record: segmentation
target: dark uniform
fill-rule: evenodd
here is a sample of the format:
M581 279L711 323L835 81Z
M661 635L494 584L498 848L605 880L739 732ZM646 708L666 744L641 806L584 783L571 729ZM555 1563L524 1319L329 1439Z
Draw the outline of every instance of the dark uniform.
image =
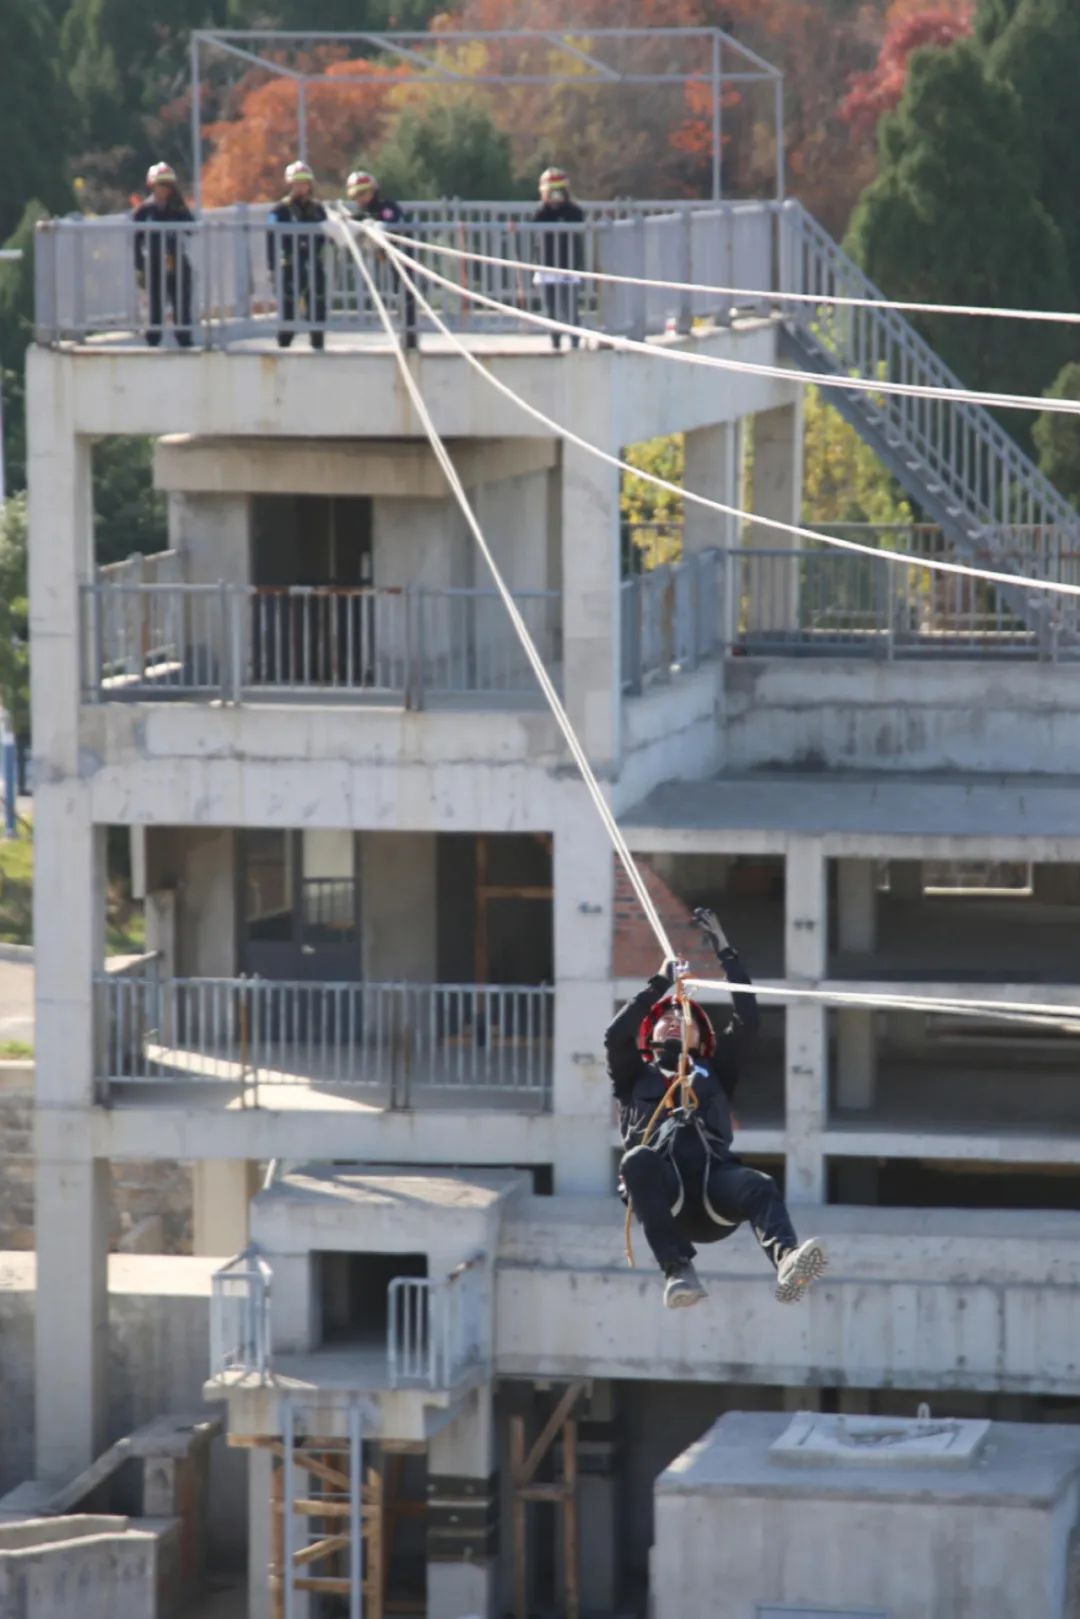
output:
M166 301L172 310L177 342L180 346L190 347L192 343L192 303L193 281L191 266L185 251L182 231L156 229L134 232L134 257L137 277L147 287L149 306L149 326L145 334L148 345L159 346L162 340ZM161 226L171 223L194 223L194 216L175 189L166 203L160 204L151 196L135 209L132 217L135 222Z
M752 993L734 993L734 1016L717 1038L713 1056L694 1053L693 1085L699 1107L685 1118L677 1110L660 1117L647 1146L641 1140L672 1080L640 1050L640 1027L652 1008L671 989L667 977L658 974L614 1019L605 1036L609 1071L618 1105L625 1152L621 1165L621 1192L629 1198L659 1265L667 1273L694 1259L694 1244L721 1241L748 1220L774 1267L797 1245L796 1233L773 1178L741 1163L731 1150L733 1130L731 1106L748 1046L756 1035L759 1021L756 998ZM730 983L749 986L750 980L735 950L725 948L718 955ZM665 1067L677 1068L677 1049L665 1061Z
M408 234L409 216L398 202L376 191L366 204L352 199L348 205L354 219L380 224L396 234ZM415 295L410 287L404 283L391 262L389 273L390 287L400 296L404 346L408 349L417 348L417 308Z
M541 233L541 258L546 270L565 270L580 274L584 266L584 239L581 230L557 228L561 226L579 226L586 220L583 210L567 196L559 203L543 202L533 217L533 223L546 228ZM570 276L556 276L544 281L541 274L545 306L549 318L559 320L571 325L579 325L580 296L578 283ZM562 333L551 332L552 346L557 349L561 347ZM570 341L573 348L579 347L580 338L575 334Z
M267 237L268 264L277 289L282 322L277 341L280 347L289 348L295 334L292 328L299 307L301 316L311 324L310 338L312 349L323 349L327 308L325 267L323 257L323 242L320 227L327 219L326 209L314 197L300 200L287 195L276 204L269 216L274 225L309 228L292 230L272 230ZM280 272L276 262L280 247Z

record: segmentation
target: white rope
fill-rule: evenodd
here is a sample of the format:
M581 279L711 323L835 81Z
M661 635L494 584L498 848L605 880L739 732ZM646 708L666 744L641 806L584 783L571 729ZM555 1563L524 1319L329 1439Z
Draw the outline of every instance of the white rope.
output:
M1080 1009L1051 1003L1030 1003L995 1000L903 995L891 995L886 992L848 991L782 984L765 985L757 983L746 989L729 981L687 977L686 986L691 993L722 992L729 997L744 993L784 1003L807 1001L838 1008L853 1007L869 1009L918 1011L943 1015L959 1015L983 1020L1052 1026L1080 1033Z
M363 274L374 305L393 346L396 359L405 387L448 483L489 570L523 648L595 806L665 958L675 956L667 932L618 825L606 801L571 722L510 591L504 581L453 462L431 416L421 390L410 369L393 323L345 215L334 213L331 222ZM377 240L379 234L362 225L364 233Z
M911 301L843 295L743 288L676 280L630 276L615 273L555 266L476 252L388 232L397 243L411 245L420 251L498 267L544 272L558 277L657 290L672 290L759 301L763 298L776 302L805 303L816 307L865 308L915 314L999 319L1068 325L1080 325L1080 313Z
M458 296L549 331L591 340L599 346L621 352L641 353L674 362L739 374L760 376L851 393L856 392L966 404L989 409L1012 409L1054 414L1080 414L1080 400L1057 399L896 382L891 380L813 372L713 355L702 354L664 344L625 337L558 320L494 298L450 280L406 253L402 255L414 269ZM407 239L395 234L394 243Z
M416 265L391 244L386 243L382 233L373 233L386 250L400 277L440 333L493 388L537 422L553 433L610 465L631 474L690 503L728 517L750 520L755 526L893 564L901 564L931 571L973 578L1039 593L1080 597L1080 584L1044 580L1002 571L882 549L757 514L702 495L634 465L591 442L531 404L482 364L441 318L418 287L405 266L411 264L429 278L443 280L425 267Z

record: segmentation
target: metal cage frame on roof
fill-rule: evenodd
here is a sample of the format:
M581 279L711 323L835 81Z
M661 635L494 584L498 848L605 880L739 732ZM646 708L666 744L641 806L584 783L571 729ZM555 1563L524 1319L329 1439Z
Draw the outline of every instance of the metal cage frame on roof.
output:
M722 199L722 101L725 86L735 84L770 84L773 90L775 141L775 201L785 199L784 120L784 74L719 27L669 27L656 28L607 27L572 30L323 31L245 30L194 30L191 37L191 129L195 203L201 205L203 149L201 105L203 51L215 50L297 83L300 159L307 161L307 85L326 81L328 74L302 72L263 53L277 44L306 45L351 44L372 47L406 66L397 82L560 85L606 84L649 86L700 83L711 89L712 145L711 201ZM568 59L566 65L543 73L479 73L439 60L440 48L489 40L532 45L542 42ZM622 41L663 38L700 43L705 67L694 72L672 67L653 72L629 72L603 59L603 48Z

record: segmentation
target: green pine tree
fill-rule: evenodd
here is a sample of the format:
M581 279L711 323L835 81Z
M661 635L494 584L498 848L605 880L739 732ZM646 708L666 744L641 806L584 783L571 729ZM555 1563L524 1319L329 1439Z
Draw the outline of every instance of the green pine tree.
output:
M987 62L990 74L1012 87L1020 103L1024 144L1035 166L1034 181L1036 195L1062 233L1068 255L1072 289L1068 308L1080 307L1080 152L1076 114L1077 87L1080 83L1080 7L1075 0L1015 0L1009 20L989 48Z
M29 198L37 196L54 209L65 205L66 193L63 179L68 125L66 97L57 66L57 39L55 25L45 0L4 0L0 7L0 60L3 64L4 83L0 101L0 149L5 154L0 170L0 241L9 237L18 224Z
M883 121L880 134L881 172L860 198L849 229L849 249L888 295L913 300L1055 309L1069 306L1070 289L1065 248L1060 231L1033 193L1035 167L1029 153L1019 99L1009 85L987 76L978 46L966 40L945 50L927 49L913 55L905 94L896 112ZM928 317L920 323L929 341L969 387L1039 394L1070 353L1060 328L987 320ZM1009 430L1022 437L1026 423L1010 415Z

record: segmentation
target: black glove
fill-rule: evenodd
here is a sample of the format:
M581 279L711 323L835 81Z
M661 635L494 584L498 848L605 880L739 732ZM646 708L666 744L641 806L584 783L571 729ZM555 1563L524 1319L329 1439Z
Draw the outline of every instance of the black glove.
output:
M713 911L704 907L698 907L693 913L695 921L704 934L711 942L715 951L718 956L730 948L727 938L718 919Z

